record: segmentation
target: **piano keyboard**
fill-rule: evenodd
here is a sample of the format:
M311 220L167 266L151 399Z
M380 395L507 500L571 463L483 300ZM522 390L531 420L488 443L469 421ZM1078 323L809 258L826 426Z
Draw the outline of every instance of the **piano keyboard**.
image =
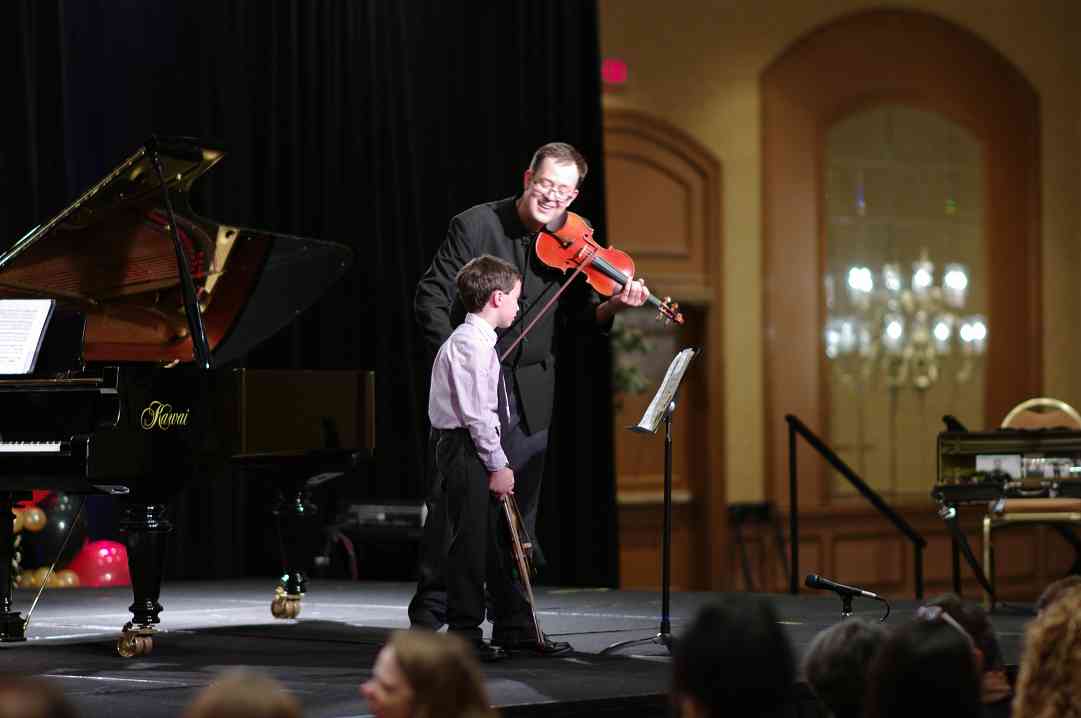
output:
M63 442L57 441L52 441L32 442L28 441L22 442L4 442L0 441L0 454L30 454L53 453L57 454L61 453Z

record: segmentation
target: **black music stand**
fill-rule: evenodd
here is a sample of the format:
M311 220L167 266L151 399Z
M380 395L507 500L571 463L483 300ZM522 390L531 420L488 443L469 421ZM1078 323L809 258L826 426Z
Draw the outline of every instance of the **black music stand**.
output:
M676 407L676 394L690 361L700 350L696 348L687 348L678 353L669 365L665 377L639 423L628 430L643 433L656 433L662 419L665 426L664 512L662 538L662 614L658 633L651 637L617 642L602 650L602 655L629 647L648 644L663 645L671 652L672 644L670 617L670 565L672 510L672 416Z

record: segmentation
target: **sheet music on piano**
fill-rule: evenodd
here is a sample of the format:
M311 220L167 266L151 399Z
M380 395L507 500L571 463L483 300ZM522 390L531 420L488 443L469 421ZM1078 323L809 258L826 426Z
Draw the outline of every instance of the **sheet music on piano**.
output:
M55 299L0 299L0 375L25 375L31 373L34 369L44 336L55 305Z

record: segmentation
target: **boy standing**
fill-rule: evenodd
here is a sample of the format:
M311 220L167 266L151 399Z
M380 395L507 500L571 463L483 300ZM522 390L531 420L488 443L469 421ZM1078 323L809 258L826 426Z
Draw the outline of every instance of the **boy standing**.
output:
M436 467L445 486L451 540L447 560L447 628L473 643L481 660L496 660L507 656L503 650L483 642L481 624L485 617L485 581L493 603L492 620L497 629L501 618L510 615L513 604L522 600L514 590L501 548L507 543L500 538L507 529L501 522L500 500L514 490L514 475L501 445L499 411L507 409L499 394L505 390L501 382L496 329L510 327L518 313L521 278L516 269L506 261L485 254L465 264L456 276L457 292L468 314L439 349L433 366L429 402L429 417L436 441Z

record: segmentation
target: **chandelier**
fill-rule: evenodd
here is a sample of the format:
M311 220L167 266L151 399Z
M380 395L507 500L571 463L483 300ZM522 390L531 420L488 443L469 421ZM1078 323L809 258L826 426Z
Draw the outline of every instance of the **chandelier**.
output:
M954 378L959 382L967 381L986 350L988 334L987 318L979 314L965 314L969 285L969 272L961 263L946 264L936 284L935 267L924 251L912 267L911 275L904 276L901 263L886 263L877 272L866 266L850 266L844 273L844 287L839 297L832 273L825 276L826 303L828 316L824 331L825 352L846 382L866 384L881 374L890 388L911 387L923 391L936 384L949 359L956 368Z

